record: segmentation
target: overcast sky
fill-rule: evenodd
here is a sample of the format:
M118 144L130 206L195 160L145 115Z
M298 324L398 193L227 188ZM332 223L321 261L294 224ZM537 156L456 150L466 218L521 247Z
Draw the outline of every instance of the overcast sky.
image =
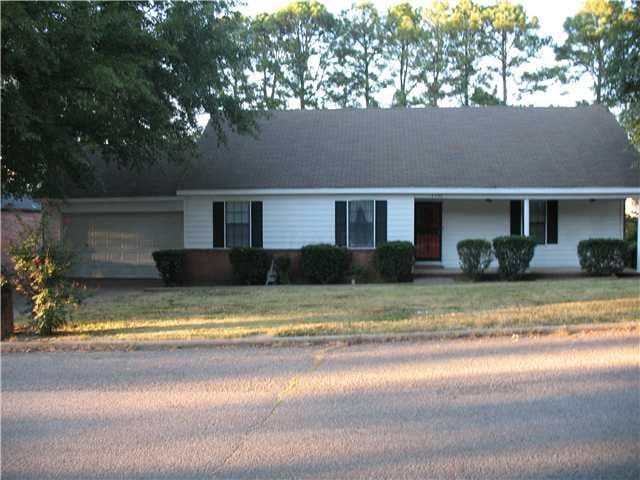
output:
M540 31L542 35L550 35L556 42L561 43L565 37L562 25L566 17L576 15L585 0L519 0L529 15L538 17L540 22ZM592 96L589 79L585 78L582 82L568 85L554 85L546 92L524 97L518 103L526 105L546 106L550 105L563 106L574 106L578 101L583 100L592 101ZM264 12L272 12L288 4L292 0L245 0L245 5L239 7L243 14L252 16ZM352 1L326 0L321 2L333 13L338 13L351 5ZM399 3L399 0L372 0L380 11L385 11L392 5ZM379 99L384 107L390 105L393 92L390 90L380 95ZM543 62L549 64L553 63L554 55L550 49L546 49L541 56ZM414 1L409 2L416 6L423 7L429 4L430 0ZM481 4L491 4L496 3L489 1L480 1ZM455 100L450 104L455 105Z

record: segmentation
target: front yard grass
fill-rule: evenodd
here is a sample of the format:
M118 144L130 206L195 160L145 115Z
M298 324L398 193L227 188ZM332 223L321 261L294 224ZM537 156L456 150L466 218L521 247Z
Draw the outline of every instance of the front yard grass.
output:
M214 339L254 336L305 336L363 333L399 333L498 327L518 327L606 322L627 322L640 320L640 282L636 279L588 279L442 284L389 284L316 286L306 285L263 287L201 287L126 291L121 293L97 294L75 311L73 320L59 332L64 340L108 339L129 340ZM24 329L27 319L21 316L16 322Z

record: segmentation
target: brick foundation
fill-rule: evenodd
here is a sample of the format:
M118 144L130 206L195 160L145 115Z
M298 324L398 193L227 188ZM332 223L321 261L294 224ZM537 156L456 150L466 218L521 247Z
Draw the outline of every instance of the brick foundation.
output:
M228 256L228 250L217 249L185 250L185 284L190 285L226 285L234 283L232 268ZM301 265L301 255L300 250L276 250L266 249L272 256L286 256L291 258L290 278L293 283L300 283L304 281ZM370 266L374 250L351 250L352 265Z

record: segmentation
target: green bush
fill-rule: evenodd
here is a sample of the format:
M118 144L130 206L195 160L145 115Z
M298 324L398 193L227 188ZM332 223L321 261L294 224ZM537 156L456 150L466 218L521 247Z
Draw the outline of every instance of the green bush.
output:
M490 242L484 239L467 239L458 242L457 247L460 263L460 267L464 274L473 279L477 279L482 276L491 263L493 257L492 246Z
M412 281L412 272L415 261L415 248L412 243L405 241L391 241L377 245L374 255L374 264L379 274L384 280L394 282L401 282Z
M628 244L624 240L607 238L581 240L578 244L577 251L581 268L589 274L598 276L607 275L619 274L624 270L625 264L628 258Z
M175 250L167 249L169 250L159 250L152 253L152 256L158 271L165 285L172 286L181 285L184 280L183 276L184 270L184 266L185 254L184 250L173 249Z
M238 247L230 249L229 257L234 275L238 283L249 285L265 284L266 277L271 265L272 258L270 254L261 248L247 247Z
M498 261L500 276L508 280L514 280L522 277L528 268L533 257L536 244L534 238L523 236L502 236L494 239L493 242L494 255Z
M328 244L305 245L301 250L302 271L305 278L311 282L325 284L343 281L350 268L351 260L350 253L344 248Z
M81 297L81 287L76 283L68 280L74 259L73 251L60 241L50 237L46 219L44 218L38 226L25 229L17 242L10 246L9 253L14 265L14 274L12 281L17 292L27 297L30 302L32 321L32 325L40 335L49 335L62 326L68 321L71 315L71 308L80 303Z
M290 278L289 274L291 265L291 258L286 256L281 256L275 258L274 262L278 277L279 284L290 284Z

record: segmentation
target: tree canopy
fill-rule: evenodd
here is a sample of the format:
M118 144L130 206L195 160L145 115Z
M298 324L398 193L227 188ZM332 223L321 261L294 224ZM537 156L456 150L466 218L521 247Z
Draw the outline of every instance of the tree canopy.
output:
M381 12L370 2L359 2L334 16L317 0L297 0L282 9L248 18L241 15L234 0L218 0L209 2L8 2L2 5L0 23L2 38L2 190L7 194L64 197L67 181L81 185L93 181L92 156L99 156L124 168L141 170L159 160L180 161L191 156L201 131L200 116L207 113L222 142L227 127L244 132L251 130L258 110L290 108L375 107L382 105L381 97L393 90L392 105L508 105L520 103L523 94L542 90L552 82L571 82L590 77L594 98L584 100L613 108L635 144L640 146L640 0L585 0L582 9L563 23L568 38L560 45L541 35L539 19L528 16L522 5L506 0L486 2L434 0L422 9L403 1ZM541 54L555 50L555 63Z
M140 169L162 158L177 160L193 149L199 130L196 115L206 112L220 132L225 121L244 131L252 126L252 116L246 109L250 102L245 93L230 87L243 79L234 77L240 49L232 36L237 18L227 2L187 3L81 2L9 2L1 8L2 58L2 189L5 194L58 197L64 195L64 180L82 184L92 180L92 165L88 157L95 154L126 168Z

